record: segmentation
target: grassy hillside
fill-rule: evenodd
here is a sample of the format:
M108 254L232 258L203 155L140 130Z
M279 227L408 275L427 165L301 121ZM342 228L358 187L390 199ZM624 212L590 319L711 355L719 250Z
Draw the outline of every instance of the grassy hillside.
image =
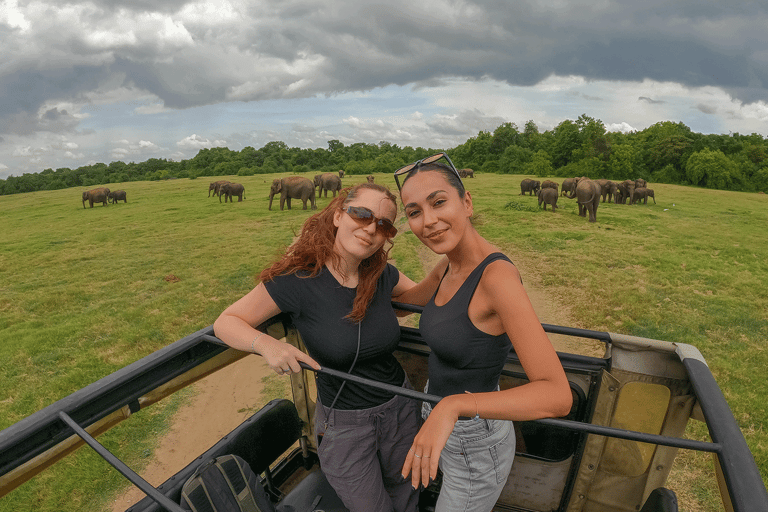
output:
M0 429L27 415L193 331L212 323L220 312L254 285L254 276L288 244L310 213L296 200L291 211L267 210L270 176L229 177L245 185L246 201L227 205L207 196L209 179L109 184L127 191L128 203L82 209L81 188L0 197L0 224L5 227L0 252ZM768 196L654 184L658 205L637 206L602 204L595 225L578 216L575 201L562 198L557 213L536 210L536 197L519 196L521 176L481 175L465 181L474 198L477 228L518 262L523 278L534 282L571 310L578 326L694 344L701 350L730 403L766 480L768 476L768 414L764 400L768 387L763 375L768 362L764 344L768 334ZM40 511L99 510L105 493L119 484L121 478L87 450L81 451L0 501L0 511L27 509L31 504ZM151 433L161 433L179 400L150 408L99 439L136 469L152 456ZM683 453L674 477L685 494L686 510L716 510L707 481L711 460ZM396 237L395 264L414 277L419 278L418 240L406 232ZM691 437L706 438L702 425L691 424ZM389 176L376 174L376 181L395 187ZM345 186L362 181L362 175L344 178ZM322 197L319 208L331 201Z

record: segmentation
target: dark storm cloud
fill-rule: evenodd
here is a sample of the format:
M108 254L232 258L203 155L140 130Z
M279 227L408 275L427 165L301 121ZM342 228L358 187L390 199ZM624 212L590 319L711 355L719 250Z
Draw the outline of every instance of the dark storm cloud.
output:
M180 109L225 101L294 98L368 90L393 84L429 85L454 77L471 80L491 78L522 86L532 86L551 76L581 76L588 80L676 82L689 87L712 86L722 88L742 103L768 99L768 53L764 49L764 28L768 22L768 8L763 3L741 0L726 3L709 0L647 0L566 1L556 0L450 2L443 0L421 3L399 0L377 5L354 1L261 1L240 5L140 0L98 0L94 3L71 2L61 11L53 2L45 9L19 8L25 22L0 20L0 44L10 65L0 67L0 131L21 133L55 127L40 112L55 107L55 102L81 102L89 94L125 88L157 96L167 108ZM59 129L71 129L71 123L61 123ZM43 58L54 52L61 57Z

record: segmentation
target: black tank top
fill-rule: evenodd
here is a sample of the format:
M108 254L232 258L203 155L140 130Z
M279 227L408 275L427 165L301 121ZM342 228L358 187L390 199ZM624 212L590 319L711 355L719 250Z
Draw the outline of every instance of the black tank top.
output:
M511 347L511 341L506 333L496 336L488 334L478 329L471 321L468 315L468 307L487 265L494 261L501 259L511 262L503 253L491 253L470 274L452 298L444 306L436 306L435 301L436 292L424 308L419 326L422 337L432 350L429 359L429 393L441 396L460 394L465 391L476 392L487 392L496 390L501 372Z

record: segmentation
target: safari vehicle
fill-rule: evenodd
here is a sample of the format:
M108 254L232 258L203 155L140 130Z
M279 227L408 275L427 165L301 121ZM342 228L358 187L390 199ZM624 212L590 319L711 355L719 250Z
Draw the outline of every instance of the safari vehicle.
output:
M494 510L551 512L612 511L674 512L678 509L674 493L664 486L678 450L697 450L712 453L724 509L739 512L768 512L768 493L747 444L722 394L699 351L690 345L544 324L546 332L582 343L605 344L600 357L558 352L572 389L573 405L568 417L516 423L518 450L509 478ZM0 497L86 442L148 495L127 510L131 512L179 510L181 486L200 464L214 456L232 453L242 456L258 475L277 511L346 511L326 480L318 463L312 418L314 406L314 376L308 369L291 377L293 400L273 400L156 490L92 438L161 399L247 355L224 346L208 326L76 392L0 432ZM429 350L417 329L404 326L397 355L416 389L423 389ZM259 328L302 348L301 338L286 316L280 314ZM524 373L514 353L509 354L500 385L505 389L526 381ZM712 443L681 438L690 419L706 422ZM433 510L440 485L440 476L420 496L420 511ZM396 387L397 392L418 400L436 401L440 398ZM368 381L325 368L328 373L361 382ZM419 313L420 308L396 304L399 308Z

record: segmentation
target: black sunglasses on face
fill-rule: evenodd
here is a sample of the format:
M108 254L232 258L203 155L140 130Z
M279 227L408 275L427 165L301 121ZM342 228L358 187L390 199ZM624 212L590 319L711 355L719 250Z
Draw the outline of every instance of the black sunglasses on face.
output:
M400 191L402 186L397 177L408 173L413 169L423 165L434 163L443 158L448 162L450 168L459 180L461 182L460 175L452 162L446 153L442 152L422 159L397 169L394 173L396 184Z
M393 238L397 233L397 229L390 220L383 218L377 218L370 209L359 206L347 206L341 209L346 212L350 217L356 221L362 226L366 226L375 221L377 231L387 238Z

